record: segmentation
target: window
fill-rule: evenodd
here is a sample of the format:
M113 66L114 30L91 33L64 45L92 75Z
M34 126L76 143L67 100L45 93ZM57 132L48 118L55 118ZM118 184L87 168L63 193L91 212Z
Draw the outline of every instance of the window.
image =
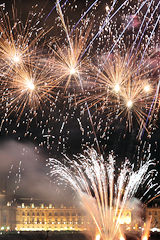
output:
M52 213L50 211L49 216L52 216Z

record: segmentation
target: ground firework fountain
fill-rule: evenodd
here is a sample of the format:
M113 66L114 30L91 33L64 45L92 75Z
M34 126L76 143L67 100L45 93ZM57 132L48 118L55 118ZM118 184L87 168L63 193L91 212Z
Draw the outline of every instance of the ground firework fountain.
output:
M133 197L142 183L147 185L147 190L144 194L154 187L150 180L150 175L155 170L149 170L149 169L153 163L152 161L148 161L144 164L136 171L134 164L133 166L127 159L120 167L116 167L117 163L112 154L110 154L107 161L104 160L103 156L98 154L94 149L88 149L84 155L81 155L74 161L67 158L70 167L67 167L63 164L54 159L49 159L49 164L51 167L51 175L57 175L70 184L79 195L82 202L85 208L91 217L95 225L96 239L111 240L124 239L124 232L121 227L120 220L126 208L128 203Z

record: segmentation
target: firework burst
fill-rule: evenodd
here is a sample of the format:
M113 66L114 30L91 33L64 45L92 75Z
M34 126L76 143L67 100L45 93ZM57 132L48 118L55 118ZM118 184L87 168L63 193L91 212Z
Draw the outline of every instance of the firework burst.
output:
M4 104L7 104L8 111L8 115L9 114L14 111L15 112L19 115L19 119L23 113L26 108L31 110L30 111L30 112L34 112L36 113L37 108L42 108L46 103L47 101L51 101L54 97L54 90L57 85L55 80L48 67L44 62L40 63L37 62L36 67L33 66L32 61L31 63L27 65L29 66L18 68L12 77L8 82L8 78L7 77L6 84L6 91L3 92L2 96L2 100Z
M13 4L12 9L12 16L10 17L8 13L5 13L1 8L0 15L1 19L0 28L0 57L1 75L12 74L12 70L16 71L15 70L23 65L27 65L32 60L33 65L35 60L41 56L40 51L37 57L37 48L40 41L45 35L47 33L41 25L40 27L40 21L43 17L43 13L41 10L39 14L36 13L36 9L33 9L29 14L24 24L19 18L15 7ZM41 48L42 50L42 45Z
M59 15L62 25L64 31L66 36L66 42L64 42L61 47L58 43L55 43L55 49L56 50L52 49L53 53L53 57L51 59L51 63L53 63L52 68L53 71L56 77L59 84L65 87L65 91L68 87L71 87L70 83L73 81L73 84L74 88L76 87L75 82L79 85L81 85L80 82L84 75L86 79L86 70L88 69L88 65L89 65L88 61L83 55L85 49L89 40L89 35L91 30L91 26L85 27L85 29L82 25L79 30L77 29L74 31L69 31L69 28L65 23L64 17L61 8L59 4L59 2L57 2L57 11ZM88 23L85 24L88 25Z
M126 121L127 128L131 131L133 124L136 120L140 126L140 128L145 127L145 122L154 97L155 90L157 89L157 82L153 81L152 75L153 71L147 63L148 61L141 63L138 56L130 56L128 52L124 55L116 53L109 57L102 57L102 61L99 66L101 66L102 70L100 70L100 67L93 67L92 76L90 86L92 86L88 92L86 97L81 99L78 103L88 102L89 107L97 106L97 109L105 112L107 116L113 117L114 120L118 118L123 119ZM155 104L157 100L158 94L156 97Z

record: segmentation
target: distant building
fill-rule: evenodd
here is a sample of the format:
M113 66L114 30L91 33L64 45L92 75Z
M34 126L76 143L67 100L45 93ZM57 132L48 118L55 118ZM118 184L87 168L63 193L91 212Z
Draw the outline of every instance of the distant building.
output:
M46 205L42 204L39 206L35 206L34 202L30 205L26 206L23 202L22 205L16 207L16 224L15 229L18 231L43 231L41 230L48 231L60 231L64 230L85 231L87 228L87 226L90 222L88 217L82 211L77 209L73 207L66 207L62 206L58 208L53 206L52 204Z
M15 207L11 207L10 204L6 204L6 200L5 197L6 197L5 193L0 193L0 229L2 230L6 230L15 229L16 215L16 209Z
M11 230L12 231L70 231L86 231L91 223L93 226L93 224L90 218L85 213L82 209L80 209L73 207L66 207L64 206L56 207L51 204L41 204L36 202L32 203L24 199L24 202L18 203L14 206L9 203L5 204L1 204L0 211L0 229L3 231ZM120 224L128 226L131 224L131 211L128 209L126 209L123 214L120 220Z
M147 208L146 211L146 219L151 220L151 230L153 227L153 229L155 228L160 230L160 208L154 207L149 207L151 208Z
M156 231L160 232L160 195L153 197L148 203L148 205L145 211L145 217L146 221L150 222L150 228L152 231Z

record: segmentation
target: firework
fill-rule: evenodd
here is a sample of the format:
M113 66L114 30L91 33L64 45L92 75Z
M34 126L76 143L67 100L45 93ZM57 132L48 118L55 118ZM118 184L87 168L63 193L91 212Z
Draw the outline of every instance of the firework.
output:
M153 69L149 68L148 64L144 62L142 63L139 62L139 57L133 55L132 57L127 53L123 55L118 53L114 54L108 58L106 57L102 57L103 63L99 65L101 66L102 64L103 68L101 71L99 67L93 67L93 78L96 83L92 81L90 83L91 87L90 92L86 98L80 100L79 102L82 103L87 101L90 108L97 105L98 110L105 111L106 115L111 117L114 116L113 119L121 118L125 120L130 132L136 119L141 128L146 127L145 124L150 107L154 98L155 91L157 88L157 83L153 81L152 77ZM156 104L158 94L156 97L155 104Z
M142 183L147 185L147 192L152 189L153 186L149 180L151 180L150 175L154 170L148 171L150 166L154 165L152 161L148 161L144 164L137 170L134 170L134 166L127 160L121 165L120 169L116 169L116 162L113 156L114 155L110 155L107 162L104 159L102 155L98 155L94 149L90 149L86 151L86 155L81 155L74 161L67 158L69 165L69 167L66 166L54 159L49 159L49 165L51 168L51 176L57 175L70 184L73 188L79 195L83 205L91 217L95 225L98 232L98 236L102 239L108 239L113 240L123 236L123 233L120 224L120 220L127 206L128 201L133 197Z
M0 57L1 75L9 73L13 70L27 64L31 58L33 64L33 59L37 58L36 53L37 48L39 41L43 38L47 31L46 32L42 26L41 28L39 19L44 17L42 11L38 14L32 10L28 15L25 23L22 22L18 17L16 9L14 5L12 7L12 17L10 17L8 13L5 13L1 8L0 15L1 19L0 28L1 33L0 38ZM40 57L40 53L39 55L38 57Z
M29 14L24 24L18 17L16 9L14 5L12 7L12 17L11 17L1 9L0 14L1 19L0 28L1 33L0 38L0 64L1 68L0 72L1 76L1 100L2 108L5 112L5 117L9 117L7 116L14 111L16 112L18 117L18 122L23 112L25 112L27 108L36 115L36 110L45 100L50 99L52 90L55 86L54 80L50 73L46 63L47 63L46 59L42 58L43 46L41 41L41 52L38 47L40 42L43 38L47 32L40 24L40 19L42 19L44 15L41 10L38 15L35 8Z
M41 62L43 63L37 63L36 67L35 68L31 61L31 63L26 67L22 67L18 69L17 70L10 81L8 81L8 77L6 83L6 88L7 90L3 92L2 97L3 104L7 104L8 111L7 115L12 113L13 111L17 113L19 117L20 118L23 113L24 113L26 109L29 109L29 111L36 114L36 109L41 108L46 104L53 99L55 94L54 90L57 85L55 80L51 74L49 68L47 67L47 63Z
M76 87L75 82L79 85L81 86L80 82L83 77L81 77L85 75L86 71L88 68L87 66L89 65L87 60L83 56L83 51L84 51L89 40L89 36L91 28L88 26L87 28L81 27L80 30L76 29L75 32L70 32L69 29L65 23L64 17L59 3L57 0L57 11L59 15L62 25L64 31L67 39L66 40L61 46L57 43L55 43L55 49L56 50L52 49L53 53L53 58L51 59L51 63L53 62L52 70L56 77L59 84L63 86L64 86L66 90L68 87L72 88L71 82L73 81L73 88L75 88Z

